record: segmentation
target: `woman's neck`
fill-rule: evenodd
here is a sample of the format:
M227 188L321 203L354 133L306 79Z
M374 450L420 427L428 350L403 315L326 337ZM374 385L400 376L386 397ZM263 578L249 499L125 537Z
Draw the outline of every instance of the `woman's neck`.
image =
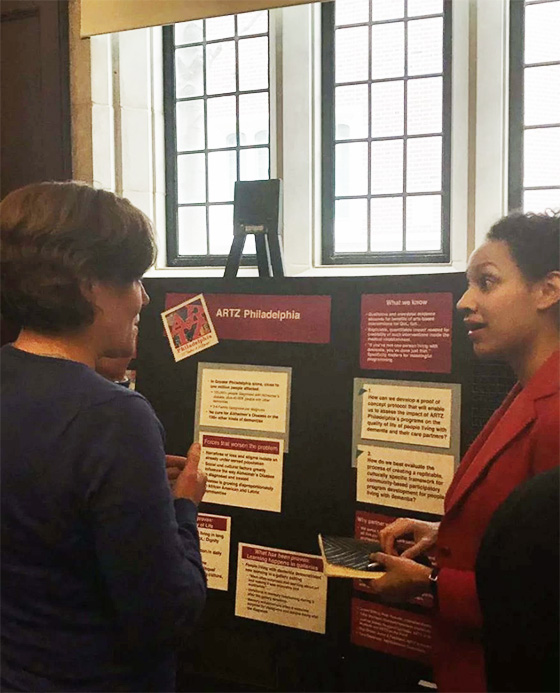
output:
M519 382L522 386L526 385L540 368L549 358L552 354L560 348L560 337L557 325L554 328L540 333L539 338L526 353L518 355L512 358L509 362Z
M53 357L70 360L82 363L90 367L94 368L95 364L95 356L87 342L80 335L47 335L25 328L23 328L13 345L16 348L29 353L49 357Z

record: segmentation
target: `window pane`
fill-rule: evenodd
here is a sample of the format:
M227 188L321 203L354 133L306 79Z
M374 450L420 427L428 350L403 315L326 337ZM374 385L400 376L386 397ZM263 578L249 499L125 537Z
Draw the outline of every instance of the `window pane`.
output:
M438 194L428 196L418 196L408 197L406 203L406 251L439 250L441 245L441 198Z
M432 137L430 138L413 138L407 140L407 192L428 192L441 190L442 162L441 156L442 150L442 142L441 137Z
M560 123L560 65L525 68L524 111L525 125L555 124Z
M255 255L256 253L255 237L254 234L251 234L246 237L246 239L243 251L243 256L250 255Z
M525 130L524 139L524 187L560 185L560 127Z
M368 147L367 143L352 143L348 144L340 144L335 146L335 194L338 196L353 196L367 194L368 176L367 165L368 167Z
M269 169L269 151L266 146L261 148L254 148L240 151L240 180L263 180L270 178Z
M403 189L403 140L376 141L371 143L371 194L402 193Z
M335 87L336 121L337 137L341 139L355 139L366 138L368 135L368 88L366 84L353 86Z
M241 144L245 145L260 144L267 144L269 140L269 121L268 98L268 92L243 95L239 96L239 123L241 140Z
M188 22L180 23L175 25L175 30L174 34L175 40L175 45L194 43L201 42L203 38L203 20L195 20Z
M206 222L206 206L198 206L196 207L180 207L178 211L178 250L180 255L190 255L207 254Z
M443 84L441 76L432 78L416 79L407 81L407 133L410 135L428 133L437 133L442 131L442 90Z
M404 23L401 22L387 24L375 25L372 26L372 41L371 45L372 53L372 68L371 79L379 79L393 77L399 77L404 75Z
M443 12L443 0L408 0L407 6L408 16L411 17L432 14L439 14Z
M193 101L185 101L176 103L176 115L177 151L189 151L203 149L205 145L204 118L204 103L202 99L198 99Z
M339 25L363 23L369 21L369 0L337 0L335 4L335 25Z
M374 0L372 3L372 20L377 21L391 19L398 19L404 16L404 0Z
M237 177L236 160L236 151L224 151L222 152L210 152L208 155L208 177L209 193L208 198L210 202L218 202L233 201L234 183Z
M234 41L225 41L225 42L209 44L206 47L206 90L208 94L214 94L232 92L236 90L236 82L235 45Z
M186 203L206 202L206 179L205 154L189 154L178 156L177 161L178 189L178 200L179 204Z
M335 35L335 82L339 83L364 80L368 79L368 31L367 27L352 28L336 30Z
M233 37L235 33L234 18L234 15L224 16L206 19L206 41Z
M174 126L166 129L166 144L171 132L177 136L171 147L177 147L176 168L177 188L168 192L177 206L176 253L178 257L198 256L207 259L209 264L217 264L215 256L229 253L233 229L233 193L235 180L269 179L270 175L270 121L268 11L264 10L177 24L174 28L175 47L171 47L176 66L176 91L174 100L169 104L166 97L166 109L171 108L170 121L175 118ZM244 254L255 254L255 244L252 236L246 241ZM164 62L164 79L169 79L170 72Z
M403 135L404 131L404 81L391 81L389 82L372 83L371 88L371 106L372 110L371 123L371 137L377 137L396 136Z
M403 201L401 197L396 197L392 198L372 198L370 211L371 217L371 250L379 252L401 251L403 242Z
M335 203L335 219L334 223L335 235L335 252L363 252L367 251L367 200L362 199L356 200L337 200Z
M560 0L551 2L526 6L525 11L525 64L555 61L560 61Z
M233 237L233 205L211 205L209 208L209 227L210 249L210 254L228 254L230 250Z
M237 15L238 33L240 36L253 34L264 33L268 32L268 13L265 9L261 11L248 12Z
M177 50L175 55L176 81L176 98L182 98L196 96L201 96L203 93L203 80L202 49L201 45L196 47L182 48Z
M549 209L560 211L560 189L541 190L529 190L524 192L524 211L538 212L542 212Z
M434 18L432 19L410 21L408 25L408 75L414 75L437 73L442 72L443 48L443 18Z
M269 84L268 49L268 37L262 37L260 38L243 39L238 42L239 54L239 90L248 90L267 89Z
M207 104L208 140L208 148L214 148L231 147L237 145L236 124L236 96L209 98Z

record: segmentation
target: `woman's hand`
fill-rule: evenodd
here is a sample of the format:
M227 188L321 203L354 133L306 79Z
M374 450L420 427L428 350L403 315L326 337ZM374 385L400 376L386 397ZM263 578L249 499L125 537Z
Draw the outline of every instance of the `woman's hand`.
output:
M199 464L201 451L201 447L199 443L193 443L188 450L186 458L178 456L166 455L166 461L168 478L175 498L186 498L192 500L197 506L203 498L206 488L206 483L207 479L206 474L199 469Z
M384 565L387 571L381 578L369 582L375 594L384 601L393 602L403 602L423 594L429 589L431 569L408 558L398 557L378 552L371 555L371 560Z
M183 456L171 455L166 455L166 469L168 481L172 490L178 477L181 472L184 468L187 462L187 458Z
M398 538L408 534L412 534L414 539L414 545L407 549L401 554L401 558L413 558L430 549L436 543L439 526L439 522L430 522L407 518L400 518L388 525L379 532L379 538L382 550L386 554L393 556L397 556L397 552L395 548L395 542Z

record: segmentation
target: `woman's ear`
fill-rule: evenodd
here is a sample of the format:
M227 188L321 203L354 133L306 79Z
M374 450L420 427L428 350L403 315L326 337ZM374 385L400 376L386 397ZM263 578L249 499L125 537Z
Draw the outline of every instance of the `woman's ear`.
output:
M90 303L95 304L95 299L97 292L96 287L97 283L90 280L84 280L80 283L80 287L82 294Z
M560 271L551 271L542 279L538 283L537 305L537 309L542 310L547 310L560 302Z

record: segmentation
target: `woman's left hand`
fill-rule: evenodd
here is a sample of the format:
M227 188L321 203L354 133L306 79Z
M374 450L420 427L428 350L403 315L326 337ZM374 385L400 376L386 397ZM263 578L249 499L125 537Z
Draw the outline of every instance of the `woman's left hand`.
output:
M380 563L385 567L387 572L380 578L369 582L375 593L384 601L393 602L403 602L420 595L429 589L431 569L410 559L378 552L371 555L371 560Z
M184 468L187 462L187 458L182 456L170 455L166 455L166 470L169 484L172 490L178 477Z

